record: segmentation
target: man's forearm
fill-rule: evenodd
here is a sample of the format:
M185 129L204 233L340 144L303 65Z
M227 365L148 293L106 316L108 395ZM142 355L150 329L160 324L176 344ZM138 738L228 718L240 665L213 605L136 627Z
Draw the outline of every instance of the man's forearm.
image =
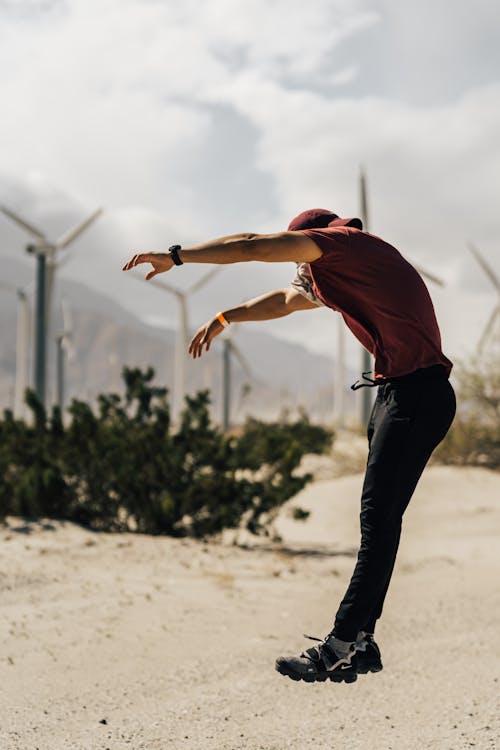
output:
M276 290L243 303L236 307L222 311L225 318L229 323L248 321L259 321L279 318L299 310L304 310L314 308L318 310L318 306L291 287L286 289ZM190 343L189 352L195 359L201 356L204 350L208 352L212 340L223 331L223 323L217 315L206 324L200 327Z
M260 321L278 318L288 315L291 311L286 304L286 290L277 290L250 300L234 308L223 311L224 316L228 322Z

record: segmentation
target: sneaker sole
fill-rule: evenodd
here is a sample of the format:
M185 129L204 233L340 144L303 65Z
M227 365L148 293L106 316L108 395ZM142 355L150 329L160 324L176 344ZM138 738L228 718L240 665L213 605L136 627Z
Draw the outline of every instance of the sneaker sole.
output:
M311 674L307 675L301 675L288 668L283 664L276 664L275 668L277 672L290 678L295 681L303 681L308 683L319 682L324 682L328 680L338 683L354 683L357 679L357 673L353 671L337 671L329 673L325 673L316 675Z
M369 666L359 667L358 665L357 672L359 674L376 673L382 671L383 668L382 665L371 665L373 666Z

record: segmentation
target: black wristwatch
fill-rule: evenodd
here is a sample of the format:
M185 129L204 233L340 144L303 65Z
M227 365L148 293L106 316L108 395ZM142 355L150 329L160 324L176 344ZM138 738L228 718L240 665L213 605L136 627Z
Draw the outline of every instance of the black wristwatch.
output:
M182 265L183 263L178 254L178 251L182 249L180 245L176 244L178 245L173 245L169 247L169 249L168 253L171 257L175 265Z

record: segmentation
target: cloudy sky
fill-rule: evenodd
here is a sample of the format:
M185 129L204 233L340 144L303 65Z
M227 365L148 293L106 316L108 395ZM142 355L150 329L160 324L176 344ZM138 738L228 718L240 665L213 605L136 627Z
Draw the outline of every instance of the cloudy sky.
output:
M101 0L0 0L0 201L56 237L99 205L106 209L100 221L68 251L72 256L60 276L81 280L114 297L150 321L176 326L176 308L171 297L123 275L119 266L135 249L161 249L238 231L278 231L304 208L322 206L348 216L358 212L358 175L361 164L367 171L370 196L370 227L415 262L446 279L446 289L430 287L441 324L445 351L454 357L472 349L498 297L466 248L472 239L499 273L500 67L498 3L491 0L421 0L410 3L391 0ZM195 329L217 310L289 283L293 264L227 265L191 302L191 324ZM271 333L299 341L316 351L333 349L337 322L331 310L317 310L262 324ZM0 217L0 257L23 257L24 234ZM186 289L208 269L204 266L175 269L164 279Z

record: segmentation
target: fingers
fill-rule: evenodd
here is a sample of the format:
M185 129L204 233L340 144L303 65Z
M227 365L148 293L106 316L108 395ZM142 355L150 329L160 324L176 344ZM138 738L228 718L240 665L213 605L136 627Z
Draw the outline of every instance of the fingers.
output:
M203 352L203 348L207 343L207 329L205 328L197 332L191 343L189 347L189 353L192 355L193 359L199 358Z
M200 339L203 334L198 331L192 339L189 346L188 351L188 353L192 355L194 359L195 357L196 359L196 349L199 343Z
M154 269L148 273L145 277L145 280L149 280L159 273L161 273L161 271L156 269Z
M211 339L209 335L209 331L208 326L199 330L192 340L189 347L189 352L194 359L201 357L203 351L204 346L206 351L208 351L210 347Z
M204 348L207 353L209 350L213 340L223 329L223 325L216 319L214 319L204 326L200 328L191 341L188 351L194 359L201 357Z
M151 261L152 255L148 253L146 254L137 254L132 257L132 259L125 264L122 269L123 271L127 271L131 269L139 264L149 262L153 262Z

